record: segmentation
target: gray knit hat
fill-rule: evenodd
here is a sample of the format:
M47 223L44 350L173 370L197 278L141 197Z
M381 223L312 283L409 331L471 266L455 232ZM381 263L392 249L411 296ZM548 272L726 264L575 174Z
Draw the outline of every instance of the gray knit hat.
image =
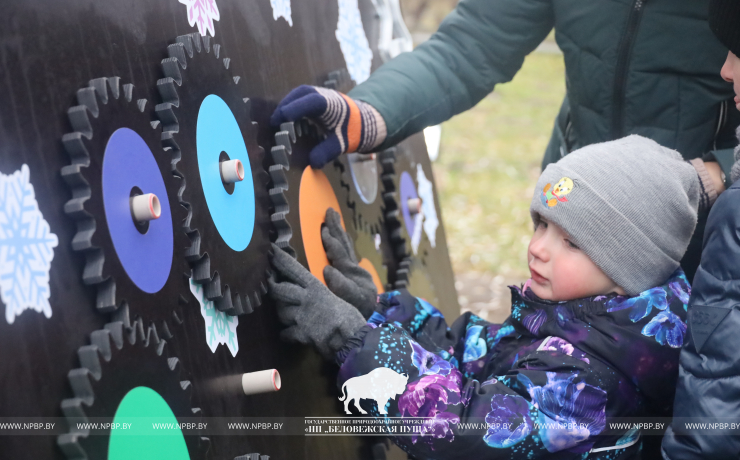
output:
M700 183L695 169L675 151L661 146L652 140L639 136L634 135L614 141L590 145L569 154L556 163L548 165L538 180L529 210L536 225L540 215L564 229L572 239L606 275L630 295L635 295L645 290L662 284L678 268L696 225Z

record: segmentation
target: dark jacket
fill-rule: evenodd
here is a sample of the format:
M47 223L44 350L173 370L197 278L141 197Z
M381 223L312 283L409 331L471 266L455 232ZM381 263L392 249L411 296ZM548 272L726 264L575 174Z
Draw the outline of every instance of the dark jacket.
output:
M734 127L740 124L740 116L734 109L732 85L723 81L718 73L728 52L708 27L708 0L461 0L432 37L412 52L402 54L381 67L365 82L354 88L349 95L369 103L379 111L388 126L388 138L382 147L391 145L427 126L439 123L473 106L493 90L496 84L510 81L521 66L525 57L537 47L554 27L556 40L565 58L567 94L559 115L543 162L543 166L582 146L637 134L650 138L667 147L678 150L687 160L717 149L730 149L735 146ZM728 177L732 151L725 150L716 154ZM728 117L738 117L735 121L726 122Z
M405 388L386 405L388 417L429 418L420 435L394 437L395 442L416 458L455 459L488 459L581 458L590 451L589 459L633 459L641 449L640 431L606 427L615 417L633 417L669 411L677 376L678 356L686 328L684 321L690 287L680 269L664 284L633 297L601 296L565 302L550 302L537 299L530 289L512 288L512 315L501 325L491 324L467 312L449 327L436 307L401 290L381 295L381 308L337 356L341 365L338 382L340 388L351 378L364 376L383 366L409 378ZM375 403L363 399L362 407L376 417L382 417Z
M740 359L738 349L740 345L740 181L720 196L709 214L700 266L695 277L689 307L687 343L681 352L679 377L674 408L674 421L663 441L664 457L673 460L705 458L715 460L740 458ZM699 425L691 427L686 424L719 423L734 423L739 426L733 430L717 424L713 430Z
M436 124L472 107L493 90L496 84L510 81L522 65L524 58L537 47L554 27L556 40L564 55L567 93L556 121L542 164L543 168L571 151L586 145L638 134L678 151L687 159L702 157L717 160L729 180L733 162L734 128L740 124L740 113L734 109L732 85L723 81L719 73L728 51L710 31L708 23L708 0L461 0L432 37L412 52L402 54L377 69L368 79L348 93L353 97L367 102L379 111L387 124L388 136L380 149L392 145L427 126ZM699 263L706 214L702 213L681 265L690 281Z

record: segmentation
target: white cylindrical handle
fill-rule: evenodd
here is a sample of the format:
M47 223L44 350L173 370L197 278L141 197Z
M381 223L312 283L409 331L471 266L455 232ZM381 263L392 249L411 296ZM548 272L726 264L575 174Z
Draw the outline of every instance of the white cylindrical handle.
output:
M418 214L421 210L422 202L421 198L409 198L407 201L407 205L410 213L413 214Z
M376 157L376 153L370 153L368 154L358 154L357 159L360 161L375 161Z
M245 175L243 163L239 159L231 160L220 162L220 171L221 177L223 182L228 183L234 183L242 181L244 179Z
M138 222L143 223L159 218L161 214L161 204L157 196L152 193L134 196L130 201L131 210L133 218Z
M250 395L254 394L278 391L281 387L281 379L277 369L271 369L260 371L242 374L242 389L245 395Z

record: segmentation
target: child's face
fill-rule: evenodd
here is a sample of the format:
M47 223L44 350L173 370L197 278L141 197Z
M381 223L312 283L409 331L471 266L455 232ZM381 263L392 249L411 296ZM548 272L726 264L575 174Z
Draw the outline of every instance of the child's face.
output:
M740 110L740 59L730 51L722 68L720 74L724 80L733 84L735 95L734 101L738 110Z
M528 247L528 259L532 280L530 287L537 296L542 299L556 301L570 300L615 292L621 294L626 293L612 281L589 257L570 241L569 236L558 226L541 218Z

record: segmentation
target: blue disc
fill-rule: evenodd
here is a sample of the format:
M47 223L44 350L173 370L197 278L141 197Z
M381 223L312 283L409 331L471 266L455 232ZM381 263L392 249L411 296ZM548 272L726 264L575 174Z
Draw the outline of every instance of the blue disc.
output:
M151 151L144 140L135 132L128 128L120 128L113 133L107 143L103 160L102 187L105 214L110 236L117 255L126 273L138 288L147 293L157 293L165 284L170 274L173 257L173 228L171 211L165 185L158 165ZM145 234L141 234L137 229L131 214L130 195L133 187L138 187L144 194L153 193L158 197L161 205L161 214L159 218L151 221Z
M252 238L255 220L255 198L253 181L248 153L241 131L235 117L223 99L215 95L209 95L203 100L198 114L196 138L198 164L203 192L209 212L216 228L226 244L235 251L244 251ZM243 180L234 184L234 190L231 195L225 189L221 179L219 159L221 152L225 152L231 160L240 159L244 167L245 175Z

